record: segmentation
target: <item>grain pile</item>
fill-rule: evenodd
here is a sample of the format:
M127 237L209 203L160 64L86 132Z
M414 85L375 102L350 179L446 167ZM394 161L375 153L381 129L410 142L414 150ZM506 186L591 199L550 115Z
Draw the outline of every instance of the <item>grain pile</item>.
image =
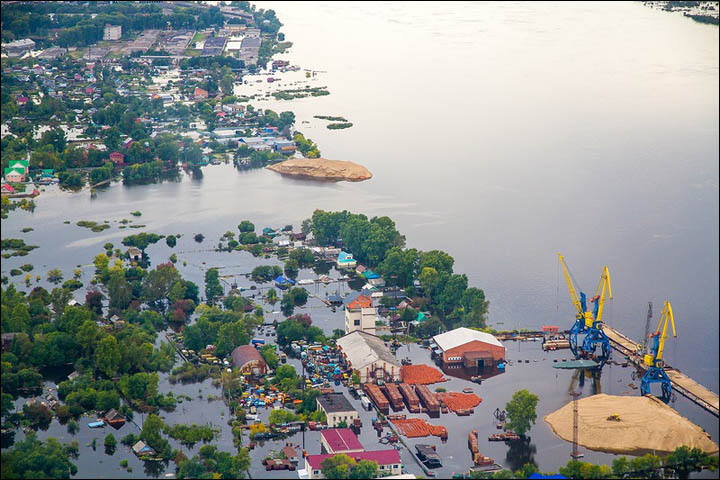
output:
M613 396L604 394L600 394L578 400L578 443L588 449L612 453L639 455L647 453L668 453L681 446L695 447L712 454L718 452L718 447L702 429L654 397ZM572 441L573 425L573 406L571 402L558 410L548 415L544 419L558 436L568 441ZM607 420L614 415L619 415L620 421Z
M469 394L454 392L439 392L435 394L437 398L449 408L452 412L456 412L458 410L465 410L473 408L480 404L482 400L481 398L474 394Z
M424 385L447 381L440 371L427 365L419 364L421 365L405 365L401 367L401 373L403 381L408 384L420 385Z
M371 172L364 167L355 163L347 161L331 160L320 158L313 159L301 158L294 158L275 164L271 165L266 168L284 175L316 180L341 181L362 181L372 178Z
M447 438L447 429L443 426L436 426L428 423L421 419L413 418L408 419L401 419L391 420L401 434L411 438L425 437L431 435Z

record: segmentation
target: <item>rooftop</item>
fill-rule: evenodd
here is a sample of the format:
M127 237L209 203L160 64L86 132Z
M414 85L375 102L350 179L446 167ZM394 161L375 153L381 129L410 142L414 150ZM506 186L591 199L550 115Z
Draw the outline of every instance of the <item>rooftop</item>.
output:
M231 355L234 366L238 368L242 368L246 364L252 361L256 361L261 362L261 365L265 363L263 358L255 347L251 345L244 345L235 348L232 352Z
M380 465L402 464L399 452L394 449L391 450L382 450L348 453L347 455L357 461L364 460L369 460L377 462ZM306 460L312 469L320 469L322 461L334 455L331 454L323 454L319 455L309 455Z
M341 412L354 411L354 408L341 392L332 393L321 395L316 398L318 402L327 413Z
M440 334L433 337L434 342L439 346L441 350L446 351L456 347L476 340L496 346L505 347L494 336L488 333L478 331L463 327Z
M340 453L352 450L364 450L363 446L355 434L348 428L322 430L321 434L331 449L332 453Z
M361 369L368 365L380 361L400 368L400 361L394 357L382 339L376 336L360 330L357 330L338 339L337 343L354 369Z

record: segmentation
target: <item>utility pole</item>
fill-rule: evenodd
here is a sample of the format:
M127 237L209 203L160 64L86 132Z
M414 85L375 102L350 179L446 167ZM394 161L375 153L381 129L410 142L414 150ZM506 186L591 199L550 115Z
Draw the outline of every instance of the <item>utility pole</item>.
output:
M574 391L571 394L573 398L573 442L571 458L576 459L581 458L585 456L578 451L578 404L577 400L581 393L582 392Z

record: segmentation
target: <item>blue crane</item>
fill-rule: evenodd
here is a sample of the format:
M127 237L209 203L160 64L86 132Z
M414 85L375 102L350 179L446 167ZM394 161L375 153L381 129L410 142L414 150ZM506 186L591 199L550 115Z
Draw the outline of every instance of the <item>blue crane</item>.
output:
M559 261L562 266L572 302L577 310L576 319L570 330L569 338L570 348L576 359L585 358L592 358L598 362L600 370L609 359L611 351L609 339L602 330L602 317L607 293L608 299L612 300L612 292L610 276L607 266L603 267L600 280L595 295L589 300L593 305L592 311L588 310L587 297L585 293L576 288L572 277L562 255L558 253ZM586 336L579 347L579 337L582 333Z

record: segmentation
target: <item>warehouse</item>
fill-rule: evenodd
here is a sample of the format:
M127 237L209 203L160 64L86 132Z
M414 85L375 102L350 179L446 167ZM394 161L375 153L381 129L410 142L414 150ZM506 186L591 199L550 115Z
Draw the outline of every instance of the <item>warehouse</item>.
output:
M337 344L348 367L359 375L361 383L373 382L379 379L389 382L401 380L401 363L390 351L381 338L362 331L357 330L338 339Z
M481 370L487 368L493 368L505 361L505 347L491 334L462 327L433 337L434 342L438 345L443 366L450 366Z
M233 350L231 355L234 367L245 373L249 373L255 375L265 375L267 372L267 365L258 351L251 345L238 346Z

